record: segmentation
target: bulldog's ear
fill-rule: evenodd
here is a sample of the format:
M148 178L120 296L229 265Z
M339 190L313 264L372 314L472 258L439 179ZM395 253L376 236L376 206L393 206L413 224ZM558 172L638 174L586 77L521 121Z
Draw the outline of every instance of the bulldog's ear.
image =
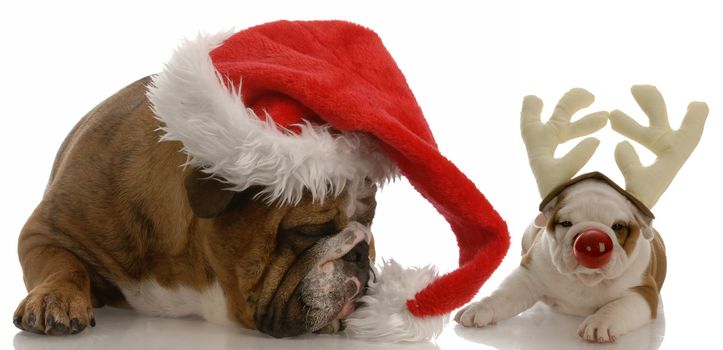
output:
M229 204L237 192L225 189L230 186L221 182L200 171L199 169L194 168L189 170L184 179L184 184L189 203L195 215L202 218L213 218L222 212Z
M648 240L652 240L654 236L654 230L652 226L652 221L653 219L636 208L635 209L635 213L634 217L636 221L640 228L643 237Z
M545 205L542 210L537 216L533 222L534 227L542 228L546 227L550 219L551 220L558 201L558 197L555 197L546 204Z

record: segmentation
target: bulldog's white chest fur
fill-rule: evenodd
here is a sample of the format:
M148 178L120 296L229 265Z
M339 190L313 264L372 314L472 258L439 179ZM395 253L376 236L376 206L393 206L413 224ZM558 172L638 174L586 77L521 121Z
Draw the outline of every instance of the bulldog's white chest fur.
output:
M185 286L179 286L175 288L166 288L161 286L154 280L146 280L132 287L120 288L127 302L136 310L147 315L169 317L200 316L209 321L217 324L228 325L234 324L229 317L225 295L219 283L215 282L201 292Z

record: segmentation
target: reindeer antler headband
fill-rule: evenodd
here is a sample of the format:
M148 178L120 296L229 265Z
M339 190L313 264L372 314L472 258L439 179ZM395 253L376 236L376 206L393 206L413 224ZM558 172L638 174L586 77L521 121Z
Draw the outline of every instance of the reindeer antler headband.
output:
M644 205L646 209L652 208L670 184L677 173L696 147L701 137L708 112L708 106L702 102L691 102L679 129L674 131L670 126L665 103L661 94L654 86L636 85L631 88L632 95L650 120L649 127L643 127L623 112L616 110L609 114L612 128L617 132L643 145L656 155L655 163L644 167L629 141L623 141L617 145L615 153L616 162L626 182L625 193L636 205ZM528 154L530 164L544 205L561 185L566 185L593 155L599 144L599 140L592 137L585 138L561 159L553 158L557 146L571 139L591 134L605 126L608 118L608 112L597 112L586 116L575 122L571 122L572 114L588 106L594 101L593 95L584 89L575 88L569 91L560 99L549 121L543 124L540 120L542 101L533 95L524 98L521 116L521 132ZM617 189L621 191L612 181L600 175ZM590 175L580 175L577 180Z

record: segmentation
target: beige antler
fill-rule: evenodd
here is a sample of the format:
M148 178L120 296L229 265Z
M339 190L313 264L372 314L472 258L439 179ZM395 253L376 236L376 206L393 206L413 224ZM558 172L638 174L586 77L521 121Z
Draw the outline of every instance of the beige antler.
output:
M554 153L558 145L572 139L593 133L606 125L609 113L602 111L590 114L574 122L570 122L572 115L579 110L589 106L594 100L594 95L583 89L577 88L569 91L561 98L548 122L543 124L540 119L543 102L535 96L528 96L524 98L521 115L521 131L523 140L526 146L530 165L537 182L540 194L543 198L557 186L571 179L587 162L591 158L599 144L599 140L591 137L583 140L562 158L556 159Z
M648 117L650 122L648 127L643 127L623 112L618 110L611 112L610 118L612 128L622 135L634 140L652 151L657 157L654 163L647 167L642 165L637 153L629 142L625 141L618 144L615 153L616 161L625 179L627 191L637 198L649 208L653 207L672 181L674 177L696 147L701 137L708 112L708 106L702 102L691 102L679 129L674 131L670 126L665 103L661 94L654 86L644 85L636 85L631 88L632 95Z

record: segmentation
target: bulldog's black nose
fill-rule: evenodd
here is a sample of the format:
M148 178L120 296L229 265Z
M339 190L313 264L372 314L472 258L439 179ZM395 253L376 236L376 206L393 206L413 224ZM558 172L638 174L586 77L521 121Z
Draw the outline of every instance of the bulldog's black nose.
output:
M369 260L369 246L364 240L355 246L341 258L344 261L350 262L362 267L368 266Z

